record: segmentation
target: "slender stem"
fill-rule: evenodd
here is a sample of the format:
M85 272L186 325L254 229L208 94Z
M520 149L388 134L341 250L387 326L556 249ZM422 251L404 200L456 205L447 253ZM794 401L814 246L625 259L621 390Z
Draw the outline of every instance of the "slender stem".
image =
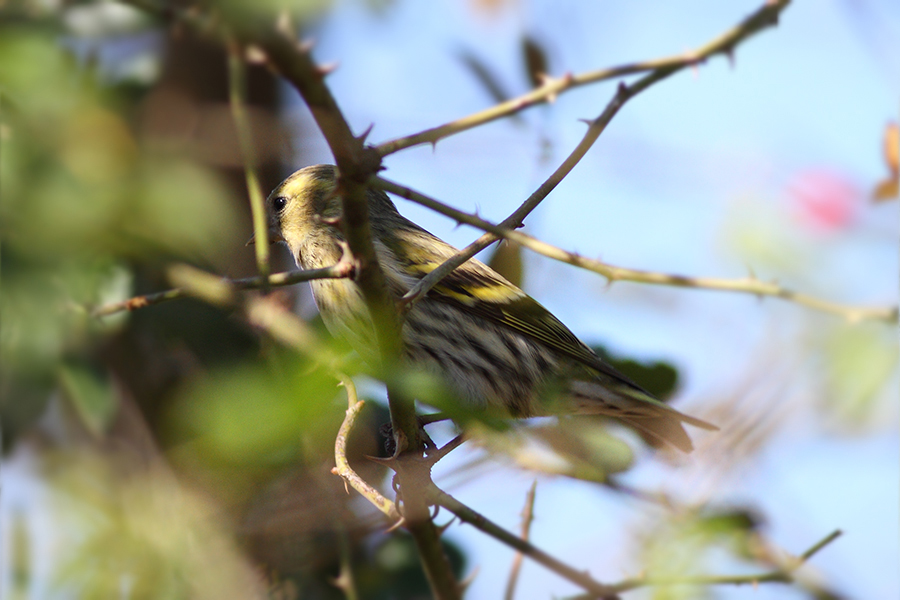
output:
M659 70L646 76L630 87L620 86L614 96L600 115L589 123L588 130L577 146L546 181L515 211L498 226L505 229L514 229L520 227L525 219L540 203L571 171L587 153L622 106L632 97L674 72ZM426 295L429 290L448 274L499 238L496 234L486 233L477 240L439 266L423 278L403 296L404 309L408 310L416 302Z
M534 480L526 496L526 499L522 514L521 539L527 542L530 536L530 530L534 515L534 506L536 491L537 480ZM514 600L515 592L524 556L522 552L517 552L512 563L508 580L504 596L505 600Z
M671 73L689 66L694 66L717 54L724 54L732 58L735 47L745 39L762 30L777 24L780 13L789 5L790 0L768 0L757 10L733 28L694 51L665 58L625 65L547 80L545 84L526 94L452 122L380 144L375 149L382 157L406 148L427 143L435 144L439 140L501 118L515 114L529 107L551 101L564 92L580 86L640 72L667 70Z
M222 282L241 290L260 289L267 285L273 287L282 287L316 279L341 278L347 278L353 274L353 266L349 260L342 259L339 263L330 267L303 271L284 272L270 275L266 277L259 276L232 280L223 277ZM123 301L111 303L98 307L91 312L92 316L99 317L107 316L120 312L133 310L188 296L188 291L183 288L175 288L169 290L133 297Z
M611 586L616 592L622 592L646 586L680 585L753 585L766 582L776 582L789 583L794 580L793 573L817 553L842 535L842 530L835 530L807 550L789 565L768 572L748 575L728 576L703 576L679 578L660 578L646 577L626 580Z
M431 486L430 496L436 504L450 511L464 522L468 523L485 533L518 551L566 579L578 585L595 596L608 600L617 599L616 590L593 579L585 572L579 571L546 553L529 542L518 537L504 529L435 486Z
M257 161L251 129L246 111L246 69L243 59L241 46L233 40L229 40L228 47L229 95L232 115L236 130L243 159L246 183L250 201L255 243L255 253L259 275L263 278L263 292L268 291L268 276L270 272L268 235L263 195L256 170Z
M597 273L607 278L610 282L625 281L670 286L746 293L755 295L776 297L818 310L843 317L849 321L876 320L891 323L898 323L898 306L870 307L861 307L836 303L785 288L774 282L766 282L753 277L734 279L686 276L625 268L584 257L576 253L564 250L520 232L500 227L471 214L463 212L406 187L378 178L374 178L373 185L432 209L457 221L486 231L495 235L515 242L541 255Z
M364 401L358 400L355 385L349 376L341 375L341 381L347 392L349 405L335 441L335 467L332 472L341 477L352 487L392 521L400 520L400 515L394 503L385 497L376 489L363 480L352 468L347 460L346 451L349 436L354 426L359 413L364 405Z

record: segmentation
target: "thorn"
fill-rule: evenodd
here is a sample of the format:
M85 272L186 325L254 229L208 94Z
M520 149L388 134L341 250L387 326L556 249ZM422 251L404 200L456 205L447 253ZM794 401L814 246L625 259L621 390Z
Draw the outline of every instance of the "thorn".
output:
M748 264L746 266L749 276L749 278L753 281L759 281L757 276L752 266Z
M476 566L470 574L463 580L459 584L460 590L464 590L470 586L474 581L480 571L480 566Z
M396 461L396 457L383 458L381 457L369 456L367 454L366 458L371 461L381 465L386 466L392 469L395 468L391 465Z
M337 69L339 65L338 61L333 62L315 66L315 75L321 79L329 75Z
M439 537L443 535L446 530L458 519L454 516L450 521L445 524L440 526L435 526Z
M436 153L437 140L434 140L429 143L431 144L433 153Z
M316 44L316 40L313 38L309 38L309 39L299 42L298 47L299 52L303 54L309 53Z
M627 85L623 82L620 82L617 90L617 94L620 95L625 95L628 93L629 89Z
M735 53L733 47L728 47L724 52L729 64L730 68L735 69Z
M372 123L364 130L362 134L356 137L355 139L359 140L361 144L365 144L367 138L373 129L374 127L374 123Z
M390 526L384 533L388 534L393 532L397 530L401 527L405 525L405 517L401 517L398 521Z
M580 118L576 120L585 124L589 127L593 125L594 121L593 119L581 118Z
M256 45L251 44L245 47L244 55L247 62L251 64L265 64L268 60L267 55L263 49Z
M431 517L432 521L436 519L440 511L440 506L436 504L436 505L433 506L433 511Z

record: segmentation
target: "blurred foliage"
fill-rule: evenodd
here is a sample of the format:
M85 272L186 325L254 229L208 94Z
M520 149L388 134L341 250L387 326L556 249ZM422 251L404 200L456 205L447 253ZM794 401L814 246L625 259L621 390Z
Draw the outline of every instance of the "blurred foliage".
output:
M552 475L561 475L586 481L605 482L609 475L623 472L633 466L634 455L629 445L609 433L601 419L579 418L560 418L558 423L527 426L514 426L503 432L478 425L471 426L467 431L473 442L485 449L494 457L505 457L521 468Z
M59 502L64 503L65 525L79 532L72 538L83 540L63 558L56 571L56 585L77 597L88 598L220 598L227 597L262 598L262 583L230 538L226 520L215 514L201 498L178 485L172 475L164 470L136 471L137 476L123 476L111 462L87 454L59 456L48 465L50 479L57 488Z
M233 236L236 222L227 190L206 168L176 155L155 155L141 147L130 118L132 96L105 82L92 63L81 61L59 41L66 14L53 19L5 20L0 25L0 131L4 150L0 154L0 221L2 225L2 258L3 292L0 302L2 368L2 411L5 443L12 431L35 417L66 360L83 358L97 340L122 324L122 317L98 322L88 314L93 306L125 297L131 292L131 264L154 263L175 258L207 263L220 252L219 243Z
M605 361L655 396L664 401L668 400L677 390L678 382L678 370L672 365L663 361L641 361L617 356L611 353L603 346L594 345L590 347Z
M755 572L764 572L776 567L760 535L761 519L754 509L743 507L711 508L679 513L668 513L653 521L640 537L640 559L646 570L645 575L652 579L682 579L727 569L733 571L738 567L734 563L738 559ZM648 597L658 600L673 600L717 597L712 588L705 586L675 585L654 587Z
M876 422L885 422L884 417L895 419L897 414L895 387L891 382L896 382L900 353L896 332L879 325L868 324L842 325L828 330L822 345L822 371L827 375L824 387L824 404L844 429L859 430Z
M201 157L196 145L171 142L193 139L196 115L223 109L225 94L193 90L202 100L191 106L186 90L173 91L167 67L188 82L224 70L224 52L215 44L191 39L189 28L170 28L156 16L121 3L20 1L0 4L0 322L0 426L5 452L25 445L39 457L35 469L52 499L18 510L7 533L13 597L38 596L36 561L53 561L53 584L59 596L85 598L342 598L334 580L349 564L361 598L425 598L430 596L412 541L403 534L385 534L383 517L330 473L336 433L347 401L334 376L311 358L284 349L241 319L240 311L188 299L97 320L91 311L100 305L168 287L169 265L180 262L218 273L235 274L246 235L246 203L239 165ZM480 445L524 468L598 482L634 466L631 447L608 433L603 420L569 419L523 427L493 415L471 413L428 373L397 373L399 389L455 417ZM644 562L655 575L699 573L722 551L758 565L768 560L758 544L759 518L750 510L736 509L661 518L643 541ZM851 422L862 420L896 370L898 351L890 332L870 325L830 331L823 360L830 379L828 402ZM801 270L805 259L790 231L773 229L774 219L764 216L743 223L735 244L784 270ZM390 420L384 405L369 401L349 444L349 460L366 481L386 488L387 469L364 458L384 454L379 426ZM659 398L668 399L678 387L678 372L671 364L617 358L598 348L602 357ZM249 27L282 11L285 2L227 0L212 4L215 11ZM491 263L516 284L522 281L521 249L501 243ZM523 58L531 85L537 85L549 62L544 47L523 37ZM507 97L499 79L472 53L461 58L493 98ZM331 4L326 0L288 3L293 25L318 16ZM126 58L110 55L108 43L147 34L154 39ZM464 574L465 556L457 546L445 544L457 577ZM694 588L659 588L653 597L699 597ZM199 59L186 67L174 47L187 41ZM51 536L55 554L35 557L39 535ZM35 534L34 519L51 522L52 534ZM211 144L225 156L239 156L217 137ZM146 113L153 94L161 98L151 119ZM390 0L368 0L381 11ZM498 2L479 2L476 9L485 11Z

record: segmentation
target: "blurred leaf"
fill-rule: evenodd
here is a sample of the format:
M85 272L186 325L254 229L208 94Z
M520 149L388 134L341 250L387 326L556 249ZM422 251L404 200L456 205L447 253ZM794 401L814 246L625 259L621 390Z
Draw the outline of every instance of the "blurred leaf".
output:
M888 177L878 183L872 193L873 200L878 201L883 201L898 198L898 182L900 182L900 128L897 123L889 123L885 128L883 139L883 154L885 162L889 172Z
M653 578L684 578L723 570L721 566L731 563L736 564L726 570L736 570L736 566L751 564L758 570L772 568L765 553L759 552L759 540L758 529L762 521L754 509L743 507L731 507L725 508L707 507L696 511L665 511L658 520L648 524L640 537L642 541L641 560L646 569L646 576ZM653 598L677 600L712 597L712 589L708 586L680 586L661 586L653 590Z
M494 411L467 402L454 393L440 376L430 371L412 366L408 366L403 370L398 372L389 384L409 398L414 398L421 403L439 410L463 428L476 425L501 432L509 427L508 413L504 410Z
M533 427L517 425L504 432L492 431L480 426L473 426L468 430L474 442L496 455L506 456L522 468L553 475L562 475L582 480L602 482L610 475L629 469L633 462L633 453L627 444L607 432L603 424L598 421L582 419L562 419L557 424Z
M618 357L610 354L605 347L592 344L591 348L604 360L655 396L660 399L665 400L672 396L676 390L679 382L677 369L671 364L661 361L638 361L633 359Z
M303 438L311 439L318 446L330 447L341 420L340 409L335 402L339 392L336 378L322 369L314 369L309 362L290 356L273 364L248 364L214 372L185 391L173 414L173 425L187 435L193 437L201 452L223 461L240 464L281 464L294 460L303 448Z
M118 406L117 398L111 386L111 382L99 376L84 365L69 364L63 366L60 370L60 381L65 394L76 410L77 414L88 431L98 438L102 437L115 414Z
M872 193L873 200L878 201L883 201L897 199L900 188L900 180L896 177L891 177L878 183Z
M896 122L888 124L885 128L883 143L883 152L886 163L890 172L896 177L900 172L900 128Z
M719 232L719 236L724 246L737 254L738 258L758 269L766 268L782 274L803 273L809 261L809 251L798 237L796 225L789 222L781 211L759 198L747 198L731 206L727 220Z
M473 53L467 50L463 50L458 53L459 58L488 93L491 99L496 103L500 103L509 99L510 95L504 88L496 74L477 56Z
M522 50L525 61L526 71L532 88L539 88L543 83L544 78L549 72L547 54L543 47L533 37L525 35L522 39Z
M50 482L65 503L54 515L55 521L77 531L80 542L66 545L62 560L54 566L55 587L79 598L223 598L228 597L263 598L258 576L222 528L225 523L205 501L180 487L170 473L162 471L145 471L143 466L132 465L130 477L124 477L97 457L70 453L56 457L56 469L52 469Z
M32 584L33 573L32 560L32 552L28 527L26 518L22 511L17 509L13 511L7 518L7 523L9 539L7 554L7 567L10 595L10 600L23 600L29 597L29 590Z
M516 286L521 287L523 278L523 266L521 246L515 242L504 240L499 242L488 263L488 265L509 281Z
M354 565L355 575L361 598L374 600L417 599L431 598L432 594L421 567L414 540L407 533L380 538L372 550L370 556L363 557L359 565ZM442 537L441 543L457 581L465 575L465 555L456 544Z
M877 324L843 325L833 331L826 339L824 372L828 374L827 393L827 404L837 413L843 424L858 427L871 419L876 412L875 401L897 369L900 352L894 328L886 328Z

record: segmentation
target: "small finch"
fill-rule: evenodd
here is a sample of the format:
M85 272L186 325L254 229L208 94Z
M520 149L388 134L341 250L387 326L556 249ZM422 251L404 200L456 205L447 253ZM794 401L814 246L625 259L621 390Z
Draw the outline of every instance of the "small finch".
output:
M660 401L605 362L545 308L485 264L472 258L445 277L408 311L400 330L405 357L412 364L441 376L459 398L473 408L505 409L512 417L526 417L565 413L601 415L618 419L634 429L652 445L669 444L687 453L693 448L683 423L714 430L716 426L679 412ZM341 259L344 237L340 229L341 199L336 193L336 168L327 164L300 169L280 184L266 200L272 240L286 244L300 269L331 267ZM456 253L456 249L400 215L388 196L378 189L367 190L372 235L376 254L392 294L399 300L418 281ZM331 334L345 338L365 359L376 352L374 329L360 289L352 279L318 279L311 282L314 299Z

